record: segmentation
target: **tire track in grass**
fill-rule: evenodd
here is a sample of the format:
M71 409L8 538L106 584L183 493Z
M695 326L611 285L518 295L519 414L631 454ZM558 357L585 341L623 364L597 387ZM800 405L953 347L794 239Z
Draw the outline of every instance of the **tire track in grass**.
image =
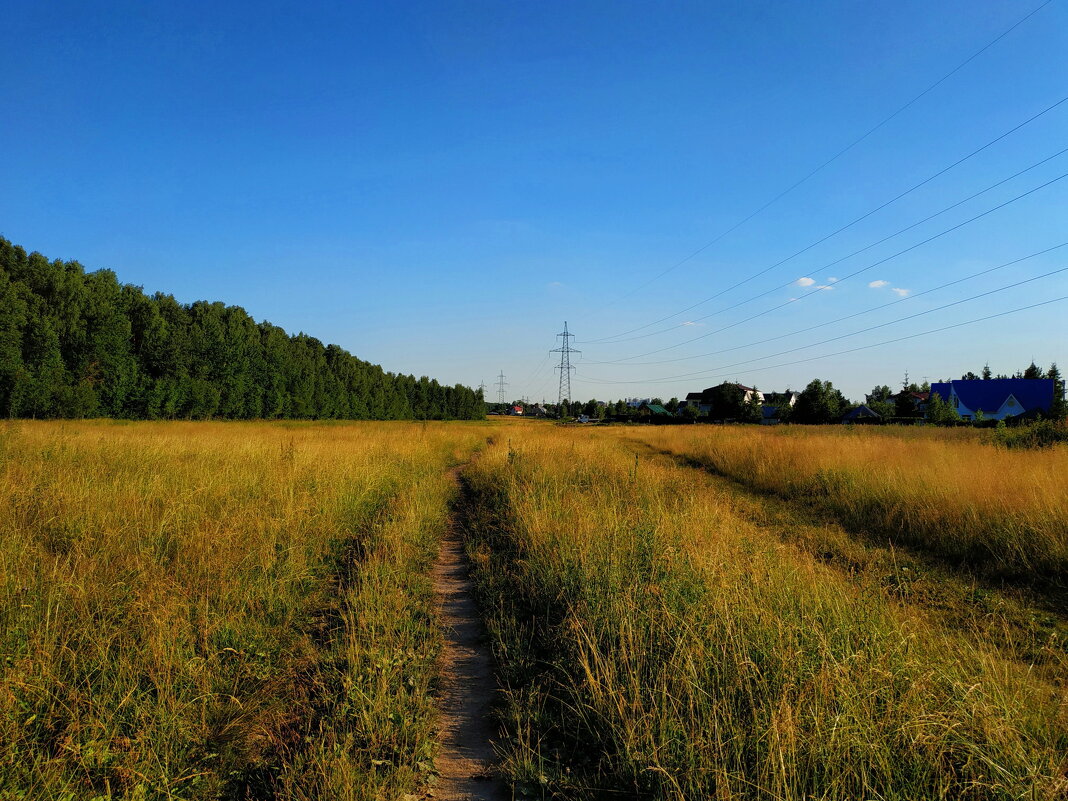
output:
M443 647L440 669L440 731L441 749L435 762L439 779L429 794L431 798L452 801L506 801L512 797L498 778L493 740L499 733L491 710L498 691L490 650L474 596L469 564L461 534L465 495L461 486L432 574L443 632ZM459 468L454 468L450 475L459 488Z
M833 513L811 505L765 493L688 457L634 438L632 450L647 457L667 460L677 465L704 472L730 500L735 510L771 535L812 555L819 561L901 604L924 610L925 614L945 627L969 635L977 643L997 649L1004 658L1028 664L1041 675L1059 685L1068 673L1068 617L1060 598L975 573L964 566L955 567L942 559L904 544L881 544L875 536L845 527Z

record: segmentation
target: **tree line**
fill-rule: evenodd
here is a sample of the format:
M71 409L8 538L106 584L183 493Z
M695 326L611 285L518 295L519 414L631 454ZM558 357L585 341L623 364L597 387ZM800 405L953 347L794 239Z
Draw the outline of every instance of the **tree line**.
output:
M724 382L706 391L711 409L703 419L718 419L749 423L761 423L764 406L775 406L775 419L782 423L823 424L838 422L842 416L859 405L849 399L829 381L816 378L797 393L796 403L792 406L785 400L790 391L766 395L764 403L735 382ZM926 417L918 403L918 396L931 392L930 382L909 382L907 377L896 394L888 385L875 386L865 397L865 404L885 420L906 420ZM1033 363L1009 376L1004 374L993 375L988 364L979 376L969 371L962 376L962 380L983 380L1012 378L1053 380L1055 397L1047 416L1056 421L1068 418L1068 402L1065 398L1065 381L1055 362L1046 370ZM587 415L593 419L627 420L638 415L624 400L606 401L585 401L564 401L563 405L547 404L546 411L553 417ZM961 422L959 414L943 399L936 395L929 401L926 416L927 421L948 425ZM648 403L662 406L671 414L695 420L702 416L700 411L674 397L666 401L654 396Z
M474 419L484 416L482 393L461 385L445 386L430 378L391 373L303 333L292 335L267 321L258 323L242 308L217 302L179 303L173 296L160 293L148 295L139 287L120 283L112 270L87 271L77 261L51 261L0 238L0 416L23 418L82 418L99 416L142 419Z

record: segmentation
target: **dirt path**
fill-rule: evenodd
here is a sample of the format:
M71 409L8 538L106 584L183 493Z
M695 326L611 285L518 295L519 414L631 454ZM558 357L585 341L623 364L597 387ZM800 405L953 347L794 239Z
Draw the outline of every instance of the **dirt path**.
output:
M513 797L494 776L495 755L491 742L499 734L491 718L491 705L497 689L489 647L473 596L473 583L469 576L469 564L460 534L460 524L454 517L442 542L440 553L432 574L444 631L444 649L442 657L441 734L442 749L435 761L440 780L432 789L431 798L452 801L507 801ZM458 468L452 475L458 481Z

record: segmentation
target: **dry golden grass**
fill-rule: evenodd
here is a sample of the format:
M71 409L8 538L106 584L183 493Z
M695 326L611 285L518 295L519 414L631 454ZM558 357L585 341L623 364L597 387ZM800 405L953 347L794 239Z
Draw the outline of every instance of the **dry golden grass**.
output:
M732 500L704 474L663 459L636 459L619 430L538 429L489 451L466 471L478 517L472 531L472 554L507 688L511 775L532 793L564 798L603 798L620 794L645 798L791 799L1060 798L1067 789L1064 755L1068 742L1068 712L1062 690L1020 666L829 568L797 549L773 539L734 511Z
M77 422L3 424L0 433L0 798L264 798L373 798L412 789L429 775L433 750L433 703L429 692L438 644L427 572L452 492L443 471L466 458L485 436L477 425L395 423L346 425Z
M835 427L806 427L678 426L619 432L696 461L744 484L791 499L806 499L835 512L846 526L931 551L951 560L966 561L990 572L1022 578L1066 576L1068 565L1068 447L1033 450L997 449L983 442L979 431L924 428L886 429Z
M1008 571L1062 569L1066 497L1064 452L999 452L963 432L723 429L586 429L509 419L483 423L6 423L0 430L0 799L400 799L430 781L435 744L433 692L440 639L428 573L454 495L446 469L467 460L491 434L498 441L468 467L465 515L481 600L505 680L506 764L521 790L564 798L873 799L1059 799L1067 794L1068 711L1057 659L1037 674L1006 647L991 645L818 560L802 545L836 538L860 560L864 551L842 531L771 537L723 480L636 449L642 441L704 463L763 492L810 500L848 526Z

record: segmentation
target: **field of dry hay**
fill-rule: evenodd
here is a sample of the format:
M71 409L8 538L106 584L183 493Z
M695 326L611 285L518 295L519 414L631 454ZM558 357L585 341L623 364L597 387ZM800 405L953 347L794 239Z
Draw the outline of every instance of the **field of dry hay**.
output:
M1063 798L1068 791L1067 616L1062 605L1068 508L1068 450L1003 451L956 431L710 427L563 427L544 422L503 420L484 423L225 423L11 422L0 427L0 799L385 799L417 796L433 786L440 631L429 574L445 524L458 507L502 688L498 710L502 769L519 797L784 799ZM459 494L447 471L465 464Z

